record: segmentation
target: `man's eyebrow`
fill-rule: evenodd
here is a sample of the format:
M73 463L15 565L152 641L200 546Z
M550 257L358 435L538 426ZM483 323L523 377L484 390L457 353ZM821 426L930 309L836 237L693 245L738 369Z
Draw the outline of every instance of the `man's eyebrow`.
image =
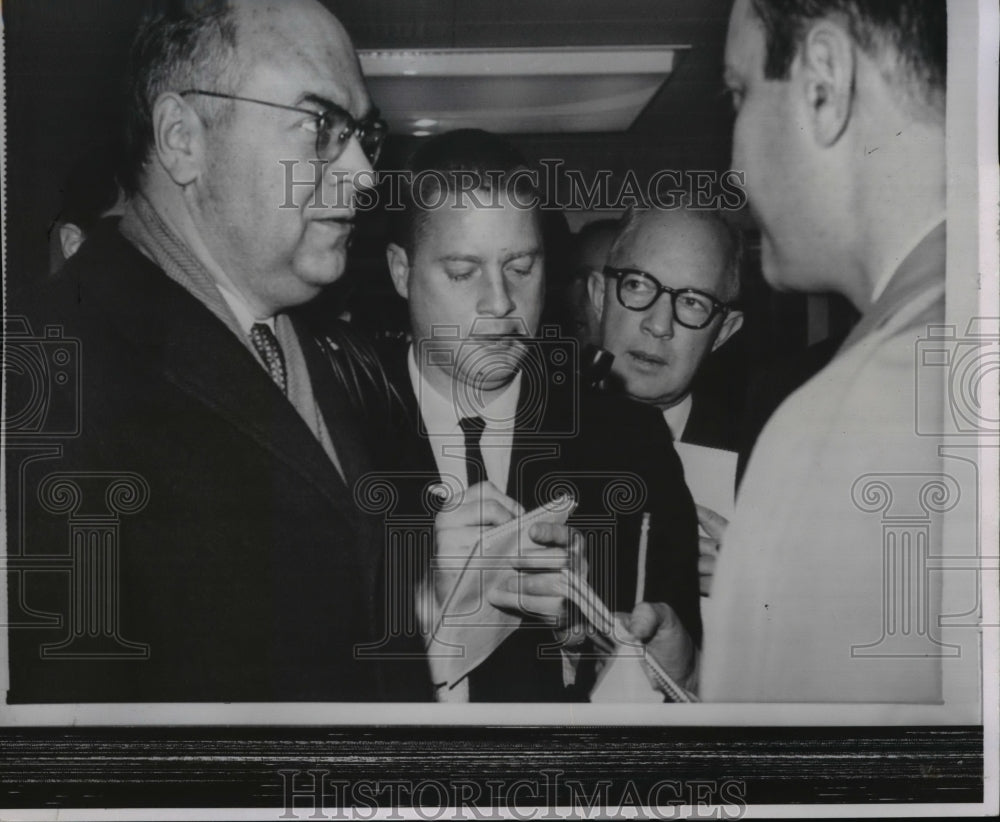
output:
M532 248L518 251L504 255L500 260L504 264L525 257L533 257L537 258L543 256L543 251L539 248ZM437 258L441 262L467 262L480 264L483 262L483 258L477 255L471 254L447 254Z
M506 255L502 258L503 262L507 263L520 258L529 256L536 257L544 256L541 248L536 247L529 249L513 252Z
M297 105L304 103L311 103L319 107L326 109L341 109L342 107L331 100L320 95L312 93L304 93L298 98Z
M299 103L311 103L325 110L330 110L341 111L349 113L343 106L321 95L310 93L305 93L299 99ZM361 119L368 116L374 111L374 107L369 104Z

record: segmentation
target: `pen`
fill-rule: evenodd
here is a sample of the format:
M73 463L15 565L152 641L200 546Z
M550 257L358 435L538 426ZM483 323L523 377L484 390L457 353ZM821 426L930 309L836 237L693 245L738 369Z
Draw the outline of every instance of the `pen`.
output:
M646 574L646 563L648 548L648 538L650 523L650 512L644 512L642 519L638 550L636 583L635 604L644 601Z

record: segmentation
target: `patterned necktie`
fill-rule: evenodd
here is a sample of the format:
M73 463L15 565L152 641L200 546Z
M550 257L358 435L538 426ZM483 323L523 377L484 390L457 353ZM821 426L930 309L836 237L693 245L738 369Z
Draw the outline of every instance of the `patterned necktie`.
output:
M486 423L483 418L476 416L459 419L459 424L464 434L465 444L465 457L467 473L467 487L471 487L487 478L480 442Z
M284 356L279 343L276 337L268 325L264 323L256 323L251 327L250 338L253 345L268 371L272 379L282 392L287 394L287 377Z

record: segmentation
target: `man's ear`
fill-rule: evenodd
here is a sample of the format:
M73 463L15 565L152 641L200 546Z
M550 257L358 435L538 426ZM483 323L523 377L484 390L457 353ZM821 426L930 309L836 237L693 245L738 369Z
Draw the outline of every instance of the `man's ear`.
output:
M72 223L64 223L59 228L59 240L64 260L67 260L75 254L79 249L85 238L84 234L80 227Z
M152 120L156 155L160 163L174 182L180 186L185 186L194 181L200 174L204 151L205 126L195 110L181 97L174 93L165 93L158 98L153 107Z
M719 348L734 334L740 329L743 323L743 312L739 311L730 311L725 318L713 343L712 350L714 351Z
M587 285L588 295L598 320L603 320L603 306L605 294L605 278L602 272L591 271L588 277Z
M391 279L398 294L404 299L408 299L408 283L410 267L407 252L400 246L394 243L388 243L386 250L386 257Z
M814 137L821 146L828 147L836 143L848 125L855 100L855 76L857 68L857 57L853 40L846 30L830 20L820 20L811 27L804 40L799 57L803 91L811 120Z

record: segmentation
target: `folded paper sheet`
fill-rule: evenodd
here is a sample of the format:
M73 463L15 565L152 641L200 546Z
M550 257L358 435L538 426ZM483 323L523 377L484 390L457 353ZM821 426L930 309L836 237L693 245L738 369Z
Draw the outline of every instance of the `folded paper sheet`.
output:
M684 467L685 480L695 502L714 511L727 519L731 519L735 505L734 499L735 477L737 458L736 452L679 442L675 442L675 449Z
M737 457L735 452L678 442L674 445L684 467L685 481L696 503L710 509L728 520L732 518L735 505L735 476ZM716 635L719 627L717 623L717 600L710 596L701 598L701 612L705 637ZM707 536L704 530L699 526L700 536Z
M614 651L607 659L589 696L590 701L596 703L662 703L665 695L654 686L648 673L643 646L629 634L619 620L615 620L616 641Z
M521 624L520 616L498 609L489 602L489 593L501 586L515 573L510 559L528 554L539 547L527 534L535 522L565 523L576 504L569 496L561 496L549 503L499 526L486 530L470 551L462 555L435 557L435 572L451 582L428 642L428 654L436 657L432 665L438 685L453 687L493 653ZM605 701L662 701L664 693L673 701L688 702L693 698L677 685L613 615L600 598L579 574L564 568L562 573L568 584L569 597L584 617L615 650L604 677L606 682L597 696ZM657 683L656 691L650 686L647 674ZM645 688L635 674L641 674L646 683Z
M454 579L444 600L428 643L428 654L436 657L433 668L438 679L442 678L449 687L453 686L486 659L521 623L521 616L498 609L489 602L489 593L503 585L515 573L511 566L511 558L526 555L540 547L527 536L531 527L535 522L565 523L575 504L569 496L562 496L543 506L486 531L465 556L436 556L435 561L435 574Z
M578 608L586 621L596 630L595 645L611 649L609 658L590 697L591 702L643 702L662 701L664 694L671 702L696 702L697 697L680 686L660 665L646 649L625 627L620 615L613 615L593 589L575 573L563 570L569 586L569 598Z

